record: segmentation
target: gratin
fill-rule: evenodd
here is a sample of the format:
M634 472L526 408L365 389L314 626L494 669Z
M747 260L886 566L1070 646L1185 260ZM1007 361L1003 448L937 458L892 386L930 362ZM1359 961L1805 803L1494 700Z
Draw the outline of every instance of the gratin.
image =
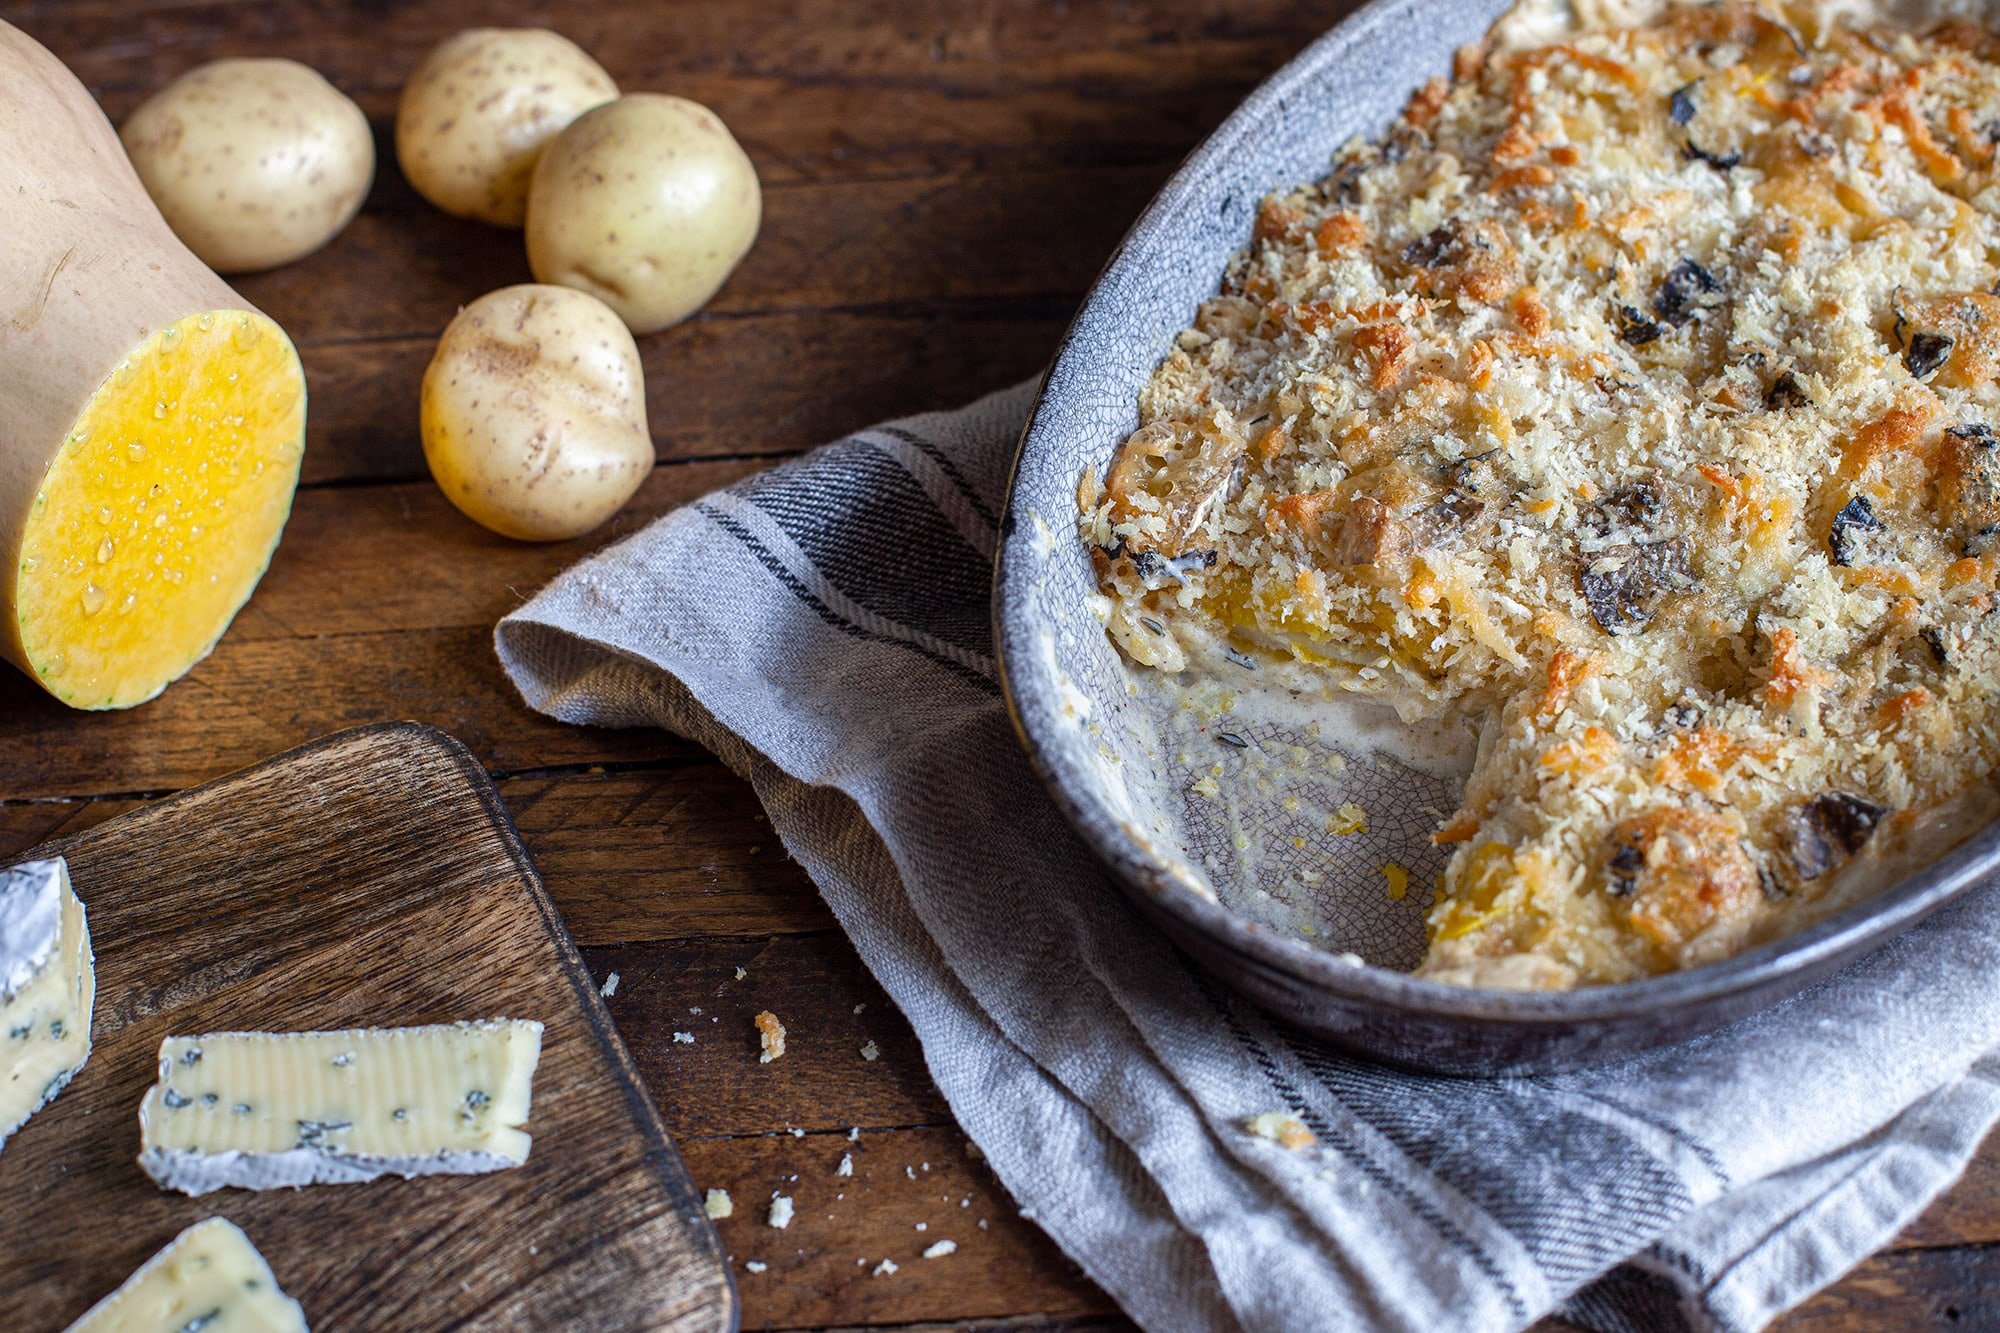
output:
M1344 149L1325 180L1262 201L1251 240L1141 393L1139 427L1079 495L1110 634L1131 661L1163 673L1196 675L1232 658L1296 693L1377 698L1412 723L1465 719L1479 739L1462 804L1433 834L1452 853L1436 887L1422 976L1471 985L1543 989L1614 982L1709 962L1807 925L1949 847L2000 809L1991 778L2000 754L2000 383L2000 38L1962 21L1915 33L1813 9L1738 5L1670 10L1647 24L1459 53L1453 77L1425 85L1384 139Z

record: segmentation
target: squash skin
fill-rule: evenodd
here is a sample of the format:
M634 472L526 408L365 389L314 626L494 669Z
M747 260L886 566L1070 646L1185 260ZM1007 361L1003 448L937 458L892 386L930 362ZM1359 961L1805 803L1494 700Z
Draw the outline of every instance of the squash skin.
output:
M0 307L0 561L0 654L40 683L22 641L16 599L23 543L35 497L73 426L121 363L160 329L206 312L257 311L179 242L147 195L115 131L85 87L58 59L19 29L0 24L0 180L0 276ZM194 663L178 664L169 681Z

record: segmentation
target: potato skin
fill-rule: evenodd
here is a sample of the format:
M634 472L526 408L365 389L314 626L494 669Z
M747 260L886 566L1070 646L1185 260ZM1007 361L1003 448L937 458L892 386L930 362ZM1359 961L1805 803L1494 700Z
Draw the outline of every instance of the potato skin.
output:
M315 71L285 59L227 59L203 65L181 76L138 108L121 128L121 139L147 191L177 235L203 261L220 272L251 272L290 263L322 247L345 227L359 209L372 181L375 163L372 134L361 110Z
M396 117L396 152L404 175L421 195L447 213L503 227L520 227L525 218L530 177L545 145L588 109L616 99L620 92L609 74L578 46L551 30L481 28L462 31L435 46L404 86Z
M473 520L501 535L528 541L557 541L588 533L620 509L653 468L654 450L646 418L642 365L632 336L616 315L596 299L567 287L525 284L494 291L463 309L445 330L422 382L421 438L432 475L451 502Z
M658 94L634 94L586 113L545 148L530 187L526 237L530 265L538 281L572 287L596 296L618 313L635 333L651 332L681 321L706 303L749 250L761 222L761 191L753 165L718 117L698 103Z

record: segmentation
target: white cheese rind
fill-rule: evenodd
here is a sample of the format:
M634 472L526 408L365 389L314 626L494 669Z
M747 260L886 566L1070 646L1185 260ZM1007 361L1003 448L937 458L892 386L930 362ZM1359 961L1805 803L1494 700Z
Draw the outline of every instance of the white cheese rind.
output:
M281 1290L265 1259L240 1229L224 1218L212 1218L189 1227L71 1326L66 1333L183 1333L194 1328L209 1333L306 1333L307 1325L301 1306Z
M56 1096L86 1062L91 1048L91 1022L95 991L94 962L85 909L71 887L66 862L57 858L24 863L0 872L0 1148L21 1125Z
M141 1167L160 1187L197 1195L221 1188L264 1189L366 1181L389 1175L472 1174L504 1169L526 1161L532 1141L525 1131L542 1032L538 1021L498 1019L421 1027L300 1033L224 1033L166 1039L159 1053L159 1079L141 1104Z

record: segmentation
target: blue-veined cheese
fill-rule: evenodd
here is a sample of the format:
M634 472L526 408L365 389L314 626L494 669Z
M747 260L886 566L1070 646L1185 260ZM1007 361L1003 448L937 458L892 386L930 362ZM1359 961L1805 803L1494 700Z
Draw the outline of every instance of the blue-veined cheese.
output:
M68 1333L281 1333L305 1333L307 1326L301 1306L283 1293L262 1255L239 1228L224 1218L211 1218L188 1228L70 1327Z
M71 888L66 862L59 858L24 863L0 872L0 1145L66 1085L88 1058L95 983L92 949L84 909Z
M161 1044L158 1079L141 1106L142 1151L138 1163L161 1187L196 1195L227 1187L255 1189L366 1181L386 1175L472 1174L514 1167L528 1159L531 1080L539 1058L542 1023L526 1020L496 1019L419 1027L295 1033L224 1033L169 1038Z

